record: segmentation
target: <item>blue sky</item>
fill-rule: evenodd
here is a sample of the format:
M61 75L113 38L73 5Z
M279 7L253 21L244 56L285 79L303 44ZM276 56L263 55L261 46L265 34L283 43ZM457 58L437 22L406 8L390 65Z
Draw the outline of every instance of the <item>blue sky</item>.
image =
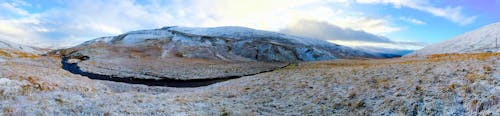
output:
M437 43L488 24L500 21L500 0L306 0L276 0L270 1L264 0L136 0L24 0L0 0L0 39L43 47L57 47L74 45L84 41L103 36L115 35L133 30L158 28L170 25L201 27L228 26L243 26L258 29L273 31L279 31L292 27L301 28L293 25L304 20L321 22L344 29L363 32L390 39L397 42L414 42Z

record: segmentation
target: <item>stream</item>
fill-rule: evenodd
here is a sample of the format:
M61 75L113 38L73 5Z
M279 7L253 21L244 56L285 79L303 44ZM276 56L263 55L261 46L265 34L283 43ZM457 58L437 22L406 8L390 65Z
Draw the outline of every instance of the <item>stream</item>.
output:
M62 66L63 69L72 73L75 74L87 77L91 79L99 80L103 80L133 84L140 84L150 86L158 86L177 87L181 88L182 87L198 87L207 86L212 84L242 77L247 76L251 76L276 70L281 69L287 66L289 66L288 65L278 68L272 70L264 71L252 74L250 74L239 76L234 76L220 77L212 79L202 79L182 80L170 79L162 77L163 79L158 80L156 79L142 79L131 77L120 77L112 75L105 75L89 72L88 72L81 70L77 63L68 63L68 59L66 58L62 58L61 62Z

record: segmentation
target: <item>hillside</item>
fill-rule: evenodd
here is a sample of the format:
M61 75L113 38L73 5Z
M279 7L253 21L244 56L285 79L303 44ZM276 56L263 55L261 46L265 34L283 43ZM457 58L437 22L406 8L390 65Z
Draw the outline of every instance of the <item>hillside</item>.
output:
M29 46L16 43L5 40L0 40L0 49L10 50L21 51L29 53L35 53L33 54L42 53L40 48L33 47Z
M270 70L282 67L289 63L294 62L312 61L338 59L363 58L383 58L372 54L320 40L298 37L279 33L264 31L241 27L189 28L191 27L165 27L160 29L134 31L116 36L98 38L68 49L53 51L52 54L57 54L70 59L79 59L78 65L84 71L105 75L117 75L121 77L129 77L145 79L178 79L182 80L197 79L222 78L234 76L247 75Z
M492 24L480 28L476 30L471 31L464 34L448 40L443 42L431 45L407 55L408 56L417 56L415 55L421 56L433 54L454 53L468 53L491 52L500 52L500 22Z
M32 58L38 56L37 54L40 54L44 52L45 50L39 48L33 47L28 46L19 44L4 40L0 40L0 61L4 61L8 59L17 58Z

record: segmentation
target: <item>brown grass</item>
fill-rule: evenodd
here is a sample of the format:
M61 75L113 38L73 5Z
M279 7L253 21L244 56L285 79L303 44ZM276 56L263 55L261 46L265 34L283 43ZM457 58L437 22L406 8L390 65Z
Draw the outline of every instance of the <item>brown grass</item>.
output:
M34 54L29 53L18 51L14 51L13 54L15 54L17 57L22 58L28 58L33 59L38 58L41 56Z
M451 61L470 60L486 60L492 57L496 56L500 56L500 52L496 52L498 53L472 53L460 54L456 53L440 54L435 54L429 55L423 60L406 60L399 62L396 63L400 64L411 64L423 62L434 62ZM417 58L415 57L407 57L410 58Z
M428 61L437 62L445 60L466 60L471 59L482 60L486 60L490 58L491 57L496 56L500 56L500 52L496 52L498 53L474 53L460 54L456 53L448 54L435 54L427 56Z
M24 77L26 76L19 76L18 78L21 80L25 80L29 82L27 85L23 85L22 88L23 94L26 95L34 91L52 91L56 89L58 85L53 83L45 82L41 81L39 77L34 77L30 76Z
M0 56L7 57L7 58L11 58L13 56L7 52L3 50L0 50Z
M8 58L16 57L19 58L31 58L29 59L39 58L40 56L38 55L24 52L15 50L0 50L0 56L2 56Z

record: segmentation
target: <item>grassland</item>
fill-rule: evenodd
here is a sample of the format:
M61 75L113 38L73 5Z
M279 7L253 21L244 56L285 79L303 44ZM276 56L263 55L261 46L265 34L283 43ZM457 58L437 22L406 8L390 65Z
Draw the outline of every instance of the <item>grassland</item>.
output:
M66 72L60 68L59 59L55 57L12 58L0 63L0 111L0 115L12 114L17 115L121 115L159 115L163 114L174 115L321 115L500 115L499 97L500 93L500 53L480 53L478 54L449 54L433 55L426 57L415 57L375 60L340 60L309 62L299 63L276 71L227 81L204 87L190 88L150 87L142 85L135 85L104 81L92 80Z

